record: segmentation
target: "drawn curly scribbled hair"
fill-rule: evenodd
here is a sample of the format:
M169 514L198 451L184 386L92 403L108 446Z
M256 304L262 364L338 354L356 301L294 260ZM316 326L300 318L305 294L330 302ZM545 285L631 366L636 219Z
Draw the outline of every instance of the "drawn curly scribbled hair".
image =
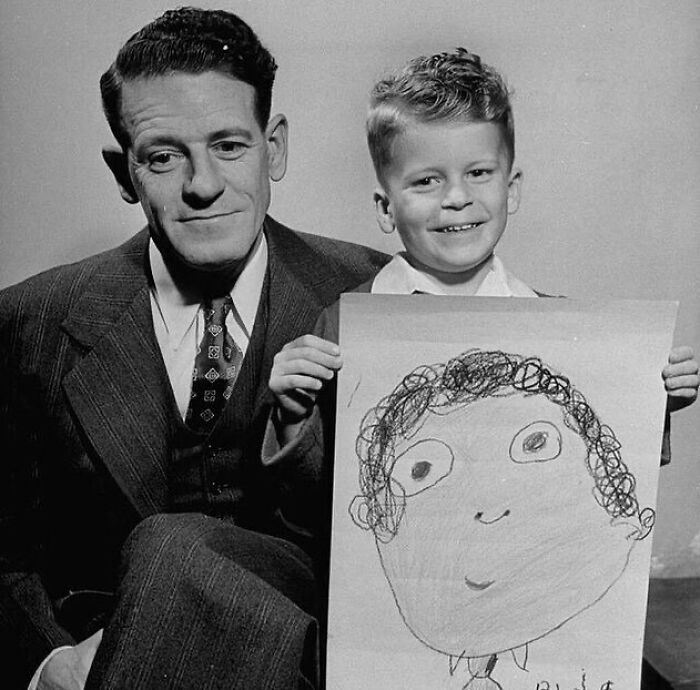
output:
M390 163L392 145L396 136L403 131L410 121L428 122L441 121L494 123L501 127L509 156L509 164L513 163L515 152L513 115L507 86L499 73L481 61L479 56L463 48L458 48L453 51L417 57L407 62L403 68L379 81L370 93L370 104L366 124L368 146L378 179L382 180L383 169Z
M593 495L598 503L611 517L635 520L639 523L632 536L641 540L651 531L656 515L650 507L640 511L635 494L636 481L621 458L620 444L611 428L602 424L582 394L574 388L566 377L554 372L537 357L527 357L503 352L471 349L443 364L418 367L406 376L393 391L364 415L356 445L356 453L360 461L360 495L352 502L351 511L353 519L360 527L373 531L377 539L387 544L396 533L405 510L406 496L392 492L390 476L393 467L397 442L411 437L420 427L420 421L427 412L442 414L484 398L505 397L521 392L530 395L540 394L561 407L565 424L582 438L587 450L586 467L594 482Z

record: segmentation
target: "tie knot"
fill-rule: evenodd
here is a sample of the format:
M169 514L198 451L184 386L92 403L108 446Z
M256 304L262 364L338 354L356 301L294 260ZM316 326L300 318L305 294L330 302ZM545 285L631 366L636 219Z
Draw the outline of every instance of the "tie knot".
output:
M233 305L230 294L222 297L213 298L205 301L203 305L205 320L206 324L213 323L211 324L223 325L227 316Z

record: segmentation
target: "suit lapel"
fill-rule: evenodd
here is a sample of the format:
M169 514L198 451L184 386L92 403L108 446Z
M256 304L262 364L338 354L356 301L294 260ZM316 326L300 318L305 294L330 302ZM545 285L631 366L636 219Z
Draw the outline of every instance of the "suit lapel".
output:
M299 256L295 246L286 246L283 240L275 231L273 223L268 217L265 228L269 251L268 258L267 328L260 370L260 378L255 407L256 411L269 397L268 381L274 357L284 345L300 335L311 332L321 307L317 296L307 288L300 278L309 267L303 265L307 256Z
M64 329L89 350L79 362L64 378L63 385L68 400L85 435L123 492L143 517L167 508L167 479L166 472L171 425L172 403L163 362L153 330L148 282L145 273L147 235L142 232L116 253L109 256L96 272L89 289L80 299L63 324Z

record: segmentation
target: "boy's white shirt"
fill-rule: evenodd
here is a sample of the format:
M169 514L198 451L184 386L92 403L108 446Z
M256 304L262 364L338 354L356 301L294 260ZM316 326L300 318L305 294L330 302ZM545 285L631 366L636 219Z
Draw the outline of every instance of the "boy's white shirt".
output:
M411 294L418 292L436 295L443 295L447 294L439 283L431 276L413 267L406 258L406 252L399 252L378 272L373 281L371 289L372 294ZM522 281L508 271L498 256L493 255L490 259L489 269L473 296L518 297L537 297L536 293Z

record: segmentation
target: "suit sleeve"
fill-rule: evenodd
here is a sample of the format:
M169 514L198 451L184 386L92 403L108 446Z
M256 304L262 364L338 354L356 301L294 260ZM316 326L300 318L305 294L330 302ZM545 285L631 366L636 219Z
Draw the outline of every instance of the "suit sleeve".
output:
M267 471L277 476L279 485L283 486L282 516L288 524L303 525L314 539L324 543L328 538L332 469L334 448L335 400L336 385L334 378L322 391L310 415L293 441L283 446L280 445L273 420L274 406L268 418L261 451L261 460ZM337 339L337 305L333 305L320 315L313 333L330 340ZM304 502L299 500L299 486L308 487L309 491L303 491L309 500ZM306 506L303 514L294 515L305 502ZM284 499L285 493L289 500Z
M2 688L26 688L33 674L44 658L56 647L76 644L73 639L54 619L52 602L39 576L42 549L39 537L38 472L36 453L41 432L40 424L32 420L31 413L37 410L29 402L31 377L21 375L22 364L14 354L23 350L19 346L20 320L18 316L19 310L10 303L7 290L0 293L0 436L4 445L0 463L0 647L3 659L2 670Z
M311 453L319 464L323 462L324 446L324 436L328 433L325 428L335 423L335 379L332 384L325 387L310 415L294 440L284 446L280 445L273 420L275 409L273 408L268 419L261 451L263 465L272 465L278 463L298 463L301 458L308 458ZM313 330L314 335L338 344L338 301L322 311Z

